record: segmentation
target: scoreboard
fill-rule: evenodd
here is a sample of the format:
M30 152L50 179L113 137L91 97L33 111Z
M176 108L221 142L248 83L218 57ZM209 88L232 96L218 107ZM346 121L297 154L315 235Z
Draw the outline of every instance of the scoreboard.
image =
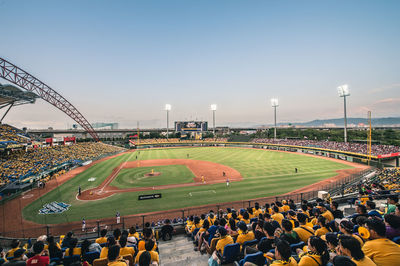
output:
M207 131L208 129L208 122L204 121L176 121L175 124L175 131L180 132L184 131L185 132L196 132Z

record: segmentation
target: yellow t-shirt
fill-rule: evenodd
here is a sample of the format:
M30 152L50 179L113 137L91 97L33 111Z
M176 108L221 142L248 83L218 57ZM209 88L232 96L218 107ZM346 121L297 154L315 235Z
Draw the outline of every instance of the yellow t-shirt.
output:
M250 223L250 219L247 219L247 220L243 218L240 220L243 221L247 224L249 224Z
M130 254L133 256L134 256L135 252L134 248L132 247L124 247L122 248L121 246L120 250L120 254L118 255L122 256Z
M112 262L108 262L107 266L126 266L128 265L124 262L120 261L114 261Z
M249 231L246 233L239 234L239 235L236 240L236 243L239 243L241 246L244 242L254 240L255 238L254 233L251 231Z
M107 237L99 237L101 238L97 238L95 242L99 244L102 244L107 242Z
M100 258L107 258L108 256L108 247L103 247L100 254Z
M159 256L157 252L155 251L150 251L151 259L152 262L157 261L155 262L159 263ZM135 264L138 264L139 262L140 257L143 252L145 252L145 250L140 250L142 251L139 251L135 258Z
M145 240L140 240L138 243L138 249L139 251L144 250L145 250ZM157 246L157 243L155 243L153 248L152 251L156 250Z
M271 218L276 221L277 221L280 225L281 223L284 218L284 216L280 213L276 213L272 215Z
M315 231L315 236L317 236L322 237L320 236L324 235L330 231L325 227L323 227L318 229Z
M277 266L281 265L292 266L296 266L298 265L296 261L296 260L291 257L290 256L288 263L280 260L275 260L269 265L272 266Z
M298 264L298 266L318 266L322 265L322 261L319 255L307 254L306 254L302 256Z
M15 248L14 248L10 250L7 252L6 257L13 257L14 256L14 252L19 249L21 248L19 247Z
M137 239L141 238L139 237L139 233L137 232L133 233L135 234L129 234L128 237L135 237Z
M286 212L290 210L290 207L287 205L283 205L283 207L282 207L285 213Z
M314 230L310 227L305 225L301 225L300 227L297 227L293 229L298 235L301 241L304 241L302 242L307 243L309 238L315 234Z
M397 244L386 238L381 238L379 239L371 240L366 242L362 248L362 250L366 256L368 256L373 262L379 266L390 266L397 265L400 261L400 248Z
M219 240L218 241L216 246L216 250L220 251L223 256L224 247L229 244L233 244L234 242L231 236L229 235L228 235L224 237Z
M369 257L365 256L364 258L358 261L353 258L352 259L353 262L356 263L357 266L376 266L376 265Z
M65 256L77 255L81 255L81 248L73 248L72 254L70 254L70 248L69 248L65 250Z
M332 213L328 210L325 211L325 212L321 214L322 216L326 218L327 222L327 223L335 219L334 218L334 217Z

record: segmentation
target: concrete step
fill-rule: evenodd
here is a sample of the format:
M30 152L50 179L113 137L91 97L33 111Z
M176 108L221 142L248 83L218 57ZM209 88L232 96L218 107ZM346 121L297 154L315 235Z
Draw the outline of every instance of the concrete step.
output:
M174 265L191 265L195 266L199 265L208 265L209 256L206 254L203 255L199 252L194 251L194 246L191 240L189 242L187 237L183 235L174 236L173 240L163 242L165 241L160 240L158 245L160 254L160 259L161 265L171 266Z

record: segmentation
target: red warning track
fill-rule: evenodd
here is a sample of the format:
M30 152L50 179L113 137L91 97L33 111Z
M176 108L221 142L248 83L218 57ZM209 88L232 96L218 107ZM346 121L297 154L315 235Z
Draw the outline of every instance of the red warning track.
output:
M230 181L241 181L243 176L236 170L227 166L212 162L187 159L160 159L158 160L150 160L125 162L114 168L112 172L102 183L99 187L83 191L81 195L77 197L80 200L96 200L108 197L117 193L141 191L145 191L155 189L165 189L182 187L197 186L205 184L225 183L227 178ZM184 183L146 187L127 188L123 189L110 186L111 182L117 177L119 172L123 169L141 167L165 166L167 165L185 165L192 171L195 176L193 183ZM225 178L222 174L225 173Z

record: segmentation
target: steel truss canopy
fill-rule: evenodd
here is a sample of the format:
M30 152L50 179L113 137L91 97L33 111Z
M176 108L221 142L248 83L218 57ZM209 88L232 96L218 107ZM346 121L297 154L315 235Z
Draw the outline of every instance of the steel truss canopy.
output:
M25 71L15 65L4 59L0 57L0 77L28 91L32 92L37 95L41 98L54 106L66 114L76 122L91 135L94 140L99 141L99 137L90 124L82 114L67 100L61 95L44 83Z

